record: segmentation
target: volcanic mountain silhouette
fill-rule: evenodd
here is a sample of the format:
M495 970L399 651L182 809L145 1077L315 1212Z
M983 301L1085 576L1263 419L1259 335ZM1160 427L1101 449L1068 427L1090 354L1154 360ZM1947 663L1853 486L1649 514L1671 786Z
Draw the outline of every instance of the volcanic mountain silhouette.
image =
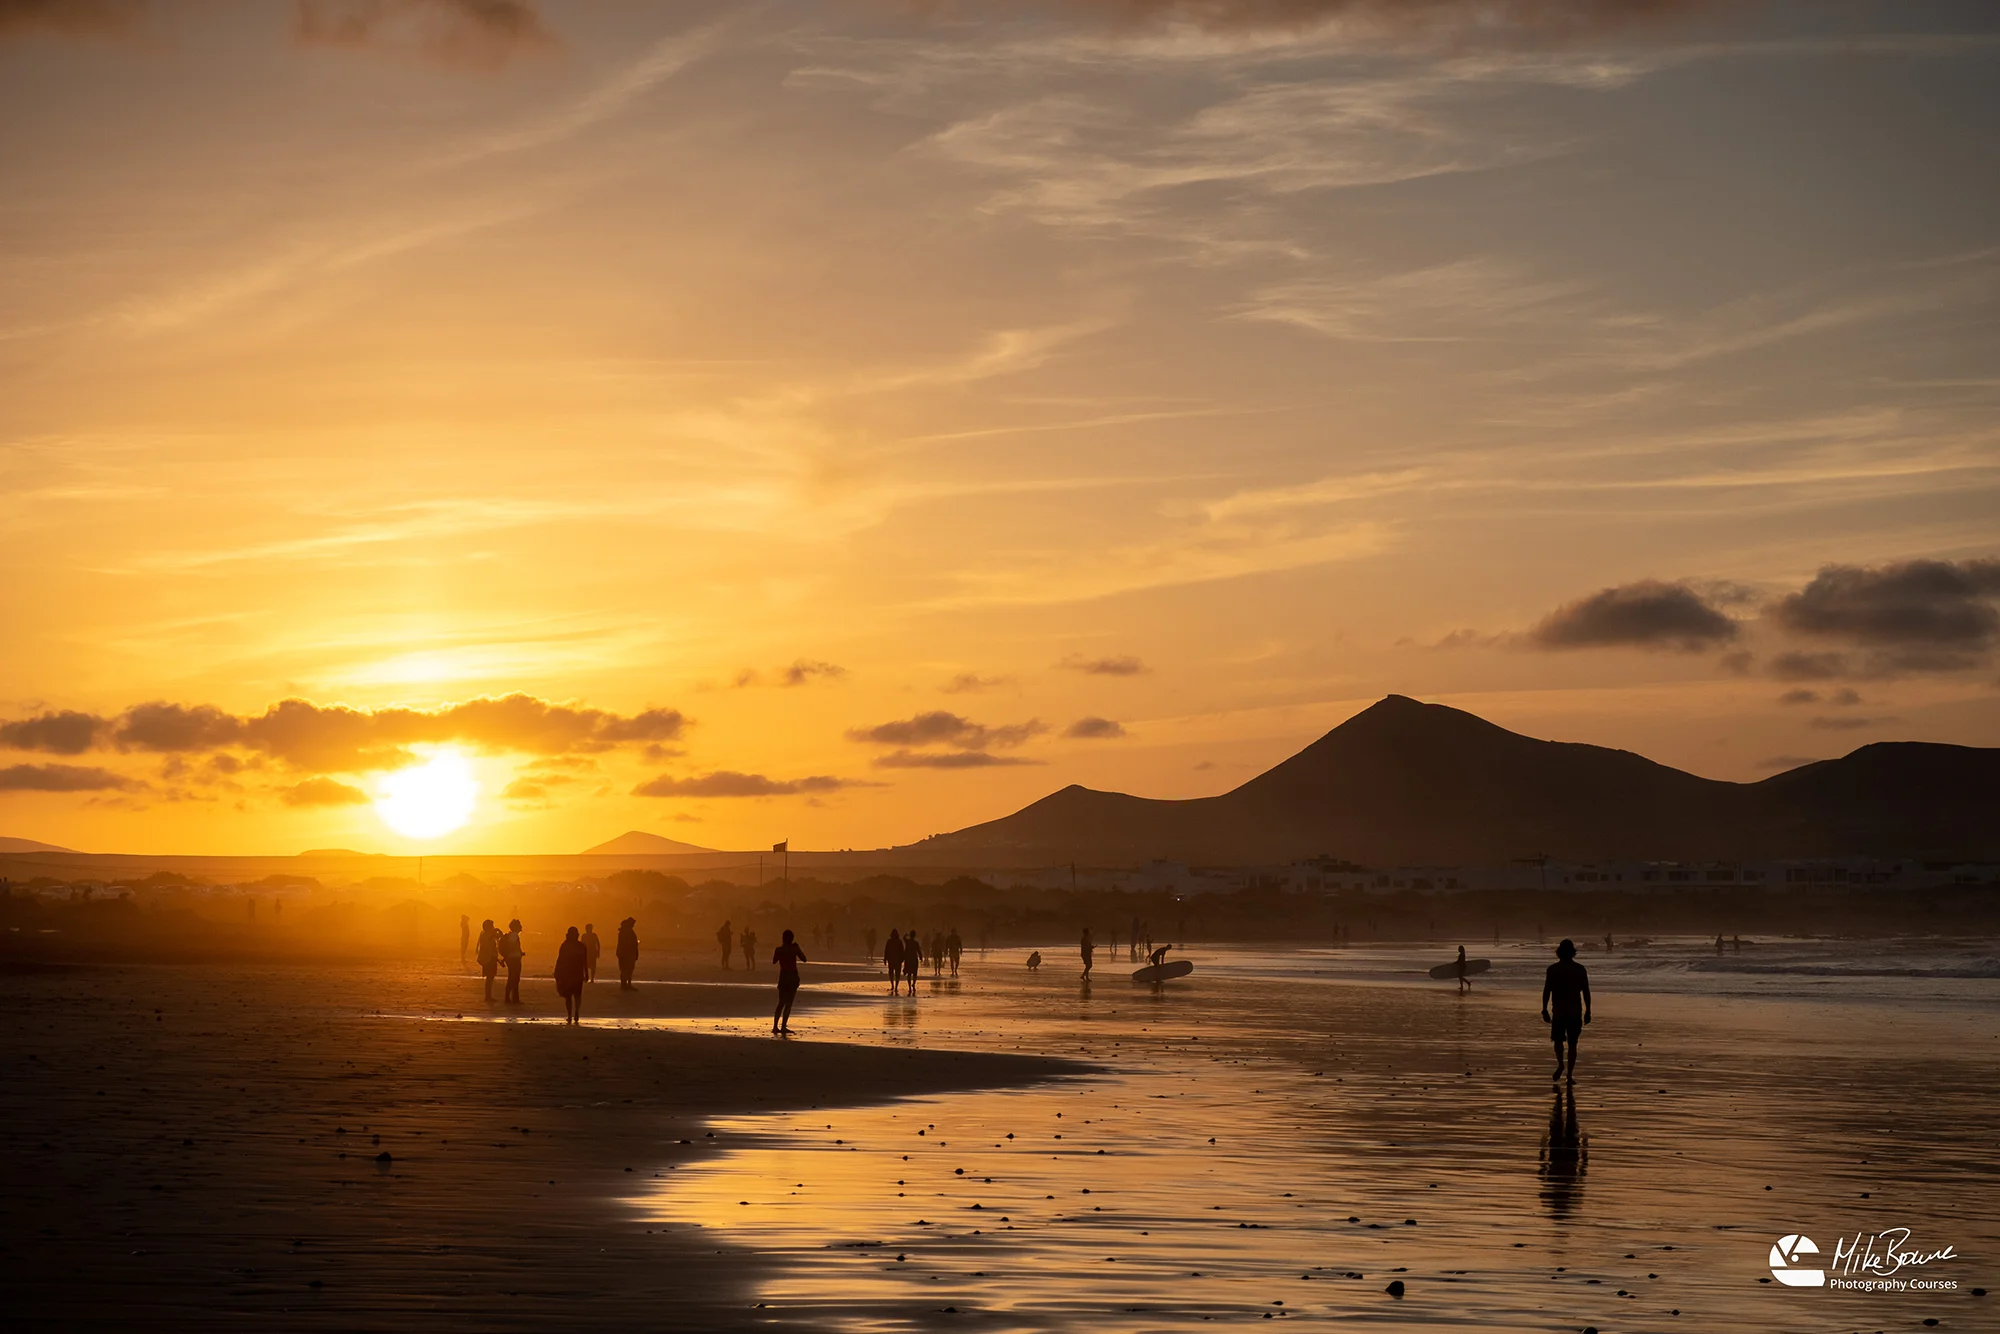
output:
M910 845L908 853L1011 864L1132 865L1155 857L1207 866L1273 864L1323 854L1371 865L1490 865L1542 854L1576 860L1642 859L1693 860L1856 855L1957 860L2000 860L2000 750L1922 743L1878 743L1749 785L1701 778L1626 751L1523 737L1461 710L1391 694L1297 754L1227 794L1188 800L1154 800L1071 785L1009 816Z
M671 839L644 831L629 831L624 834L585 850L583 855L650 855L707 853L714 850Z

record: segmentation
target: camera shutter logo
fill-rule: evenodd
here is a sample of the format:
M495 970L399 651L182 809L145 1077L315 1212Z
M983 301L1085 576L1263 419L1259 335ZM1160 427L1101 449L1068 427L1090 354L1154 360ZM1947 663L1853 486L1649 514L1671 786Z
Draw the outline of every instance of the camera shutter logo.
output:
M1781 1284L1794 1287L1820 1287L1826 1285L1825 1270L1816 1268L1800 1268L1802 1257L1819 1254L1819 1249L1811 1239L1801 1234L1786 1234L1770 1250L1770 1266L1773 1277Z

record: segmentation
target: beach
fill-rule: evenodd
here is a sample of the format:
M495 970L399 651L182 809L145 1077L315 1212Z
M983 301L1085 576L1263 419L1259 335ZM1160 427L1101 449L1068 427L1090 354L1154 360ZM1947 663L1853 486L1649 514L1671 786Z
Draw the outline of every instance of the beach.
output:
M1422 972L1450 954L1440 944L1290 951L1198 946L1194 975L1160 989L1132 984L1130 962L1101 950L1089 985L1060 945L1034 975L1007 949L897 998L863 968L810 970L792 1042L769 1038L768 991L692 958L648 969L635 993L596 983L579 1029L562 1028L546 979L529 982L525 1019L477 1002L479 983L446 966L396 970L77 969L8 976L10 1068L37 1071L4 1095L11 1134L6 1192L9 1306L45 1323L231 1323L385 1328L441 1319L484 1327L545 1325L570 1313L682 1328L915 1329L1177 1329L1247 1320L1520 1330L1991 1328L2000 1227L1991 1108L2000 1097L2000 971L1993 942L1753 942L1740 954L1688 940L1584 952L1596 997L1574 1088L1556 1082L1537 1003L1547 944L1515 940L1472 948L1495 962L1466 995ZM1808 1234L1830 1259L1837 1241L1898 1230L1955 1255L1903 1269L1902 1278L1955 1285L1898 1291L1799 1289L1774 1281L1768 1251L1782 1235Z
M1053 1063L1011 1056L867 1049L695 1033L561 1027L560 1005L546 976L525 978L521 1018L485 1026L455 1021L479 1000L479 982L448 964L403 967L126 966L35 969L3 977L5 1172L0 1188L0 1293L12 1327L359 1328L543 1328L581 1315L685 1330L729 1327L751 1304L757 1258L696 1228L659 1226L618 1203L639 1179L651 1180L705 1154L710 1119L760 1108L855 1102L1046 1077ZM626 1014L693 1016L770 1012L767 986L652 986L627 995ZM594 984L587 1006L616 1004L616 980Z

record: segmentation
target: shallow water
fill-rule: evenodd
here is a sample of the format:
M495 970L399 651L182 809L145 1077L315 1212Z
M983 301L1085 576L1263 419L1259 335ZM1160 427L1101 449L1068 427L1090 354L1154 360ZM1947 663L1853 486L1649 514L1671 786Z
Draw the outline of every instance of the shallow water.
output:
M1422 975L1450 952L1410 947L1283 951L1198 949L1196 974L1160 989L1132 985L1122 961L1083 986L1071 951L1029 975L1018 950L967 959L962 975L892 999L876 979L835 984L863 1003L813 1012L798 1038L1063 1054L1096 1062L1103 1072L1039 1087L910 1100L879 1108L733 1118L713 1124L720 1153L669 1173L634 1205L665 1226L700 1226L769 1262L759 1301L772 1321L828 1329L1174 1329L1250 1319L1541 1330L1922 1328L2000 1328L2000 1309L1969 1291L2000 1276L2000 1144L2000 993L1995 942L1767 943L1717 957L1710 942L1667 941L1586 956L1597 1000L1574 1095L1550 1082L1551 1052L1536 1010L1546 947L1509 943L1473 949L1495 961L1468 996ZM1951 1244L1960 1258L1925 1265L1921 1277L1957 1280L1957 1292L1868 1294L1772 1284L1768 1250L1780 1234L1806 1232L1831 1256L1834 1238L1901 1226L1927 1251ZM758 1022L695 1020L670 1025L757 1032Z

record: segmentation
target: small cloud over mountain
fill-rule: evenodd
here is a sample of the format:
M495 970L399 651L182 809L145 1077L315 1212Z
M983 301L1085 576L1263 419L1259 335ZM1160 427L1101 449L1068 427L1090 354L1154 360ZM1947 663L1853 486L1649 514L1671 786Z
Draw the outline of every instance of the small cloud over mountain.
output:
M1085 674L1120 677L1132 676L1148 672L1148 668L1140 658L1130 655L1120 655L1091 658L1080 654L1071 654L1056 664L1059 669L1077 671Z
M854 785L851 781L824 775L787 780L775 779L762 774L720 770L701 775L681 778L663 774L632 788L633 795L655 797L741 798L777 796L834 791Z
M1736 640L1741 632L1737 623L1688 585L1648 579L1605 589L1557 608L1527 632L1528 643L1549 650L1622 647L1692 653L1723 646Z

